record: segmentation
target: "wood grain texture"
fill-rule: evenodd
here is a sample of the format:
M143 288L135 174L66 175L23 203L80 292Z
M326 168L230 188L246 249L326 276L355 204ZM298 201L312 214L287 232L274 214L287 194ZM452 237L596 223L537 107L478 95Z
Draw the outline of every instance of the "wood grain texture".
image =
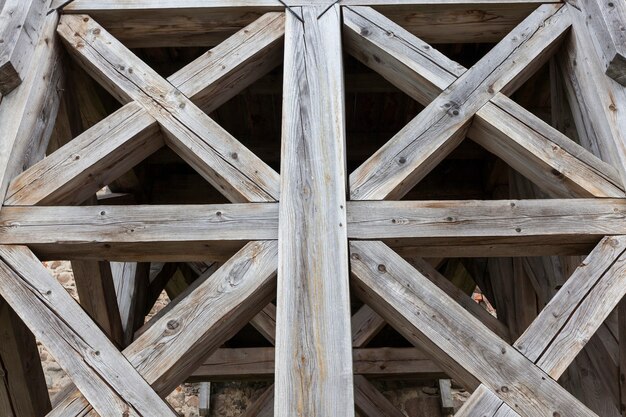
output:
M557 379L561 376L623 297L625 292L624 285L626 278L626 237L605 237L589 255L541 312L537 318L514 344L514 348L523 354L553 378ZM502 417L517 414L511 408L501 403L493 409L482 408L486 402L493 405L494 401L488 399L485 390L479 389L472 396L466 405L457 413L457 417L472 416L479 412L485 415Z
M123 356L64 289L49 273L27 248L20 246L1 246L0 251L0 291L7 302L33 331L35 335L47 348L100 415L150 416L154 415L175 416L174 412L167 403L162 400Z
M593 36L585 22L586 14L571 5L566 5L573 22L572 32L558 55L559 66L566 89L566 95L572 109L575 124L581 138L581 143L587 143L604 160L610 163L618 170L622 183L626 183L626 96L626 89L615 81L605 75L603 66L592 41Z
M265 12L284 11L284 5L277 0L224 0L210 1L188 0L175 2L158 0L123 1L117 0L96 1L86 0L76 0L64 8L64 13L88 14L101 23L116 37L132 47L212 46ZM509 32L542 2L536 0L506 1L484 0L343 0L341 4L355 6L374 6L389 16L396 22L405 24L412 32L430 42L456 43L461 42L497 42ZM327 0L286 0L287 5L296 6L319 5L326 6L331 2Z
M277 303L276 368L276 390L275 413L276 417L311 416L329 417L339 415L349 417L354 415L352 379L346 204L345 122L343 68L341 49L340 7L334 6L322 15L325 7L305 7L296 10L303 15L303 23L288 13L285 34L285 67L283 97L283 121L279 234L279 279Z
M626 4L622 1L614 1L580 0L579 6L586 16L585 19L595 45L596 45L596 50L607 75L622 85L626 86Z
M109 117L89 129L65 146L15 179L9 188L6 205L58 204L78 204L134 166L163 145L161 135L155 135L158 130L158 123L138 103L129 103ZM273 13L264 16L171 76L168 80L207 112L214 110L225 101L245 88L279 63L281 49L279 44L284 32L284 14Z
M355 375L354 379L355 399L356 411L363 417L376 417L380 416L391 417L404 417L404 414L397 409L384 395L363 376L359 375Z
M570 24L566 9L557 5L545 5L540 7L519 25L475 65L457 79L385 145L350 175L350 194L352 199L365 200L399 199L411 189L464 139L466 131L474 114L498 92L514 91L519 84L547 59Z
M624 216L626 209L624 199L610 199L538 200L521 200L410 202L350 202L348 213L348 236L352 239L383 239L403 255L412 256L523 256L557 254L561 253L585 254L606 235L624 234Z
M535 182L553 197L597 197L620 196L624 194L617 170L593 155L500 93L478 111L467 135L501 158L514 168ZM466 71L462 66L442 55L432 47L372 9L364 7L349 7L344 10L344 30L347 51L406 93L426 106ZM386 36L389 31L393 31L394 37Z
M3 42L0 48L0 94L7 95L17 87L25 78L39 38L50 0L5 0L0 6L0 38Z
M34 248L39 255L47 259L97 259L138 261L147 260L211 260L228 258L249 240L277 239L278 230L278 205L274 203L262 204L242 204L195 206L119 206L45 207L5 207L0 213L0 244L25 244Z
M30 65L23 81L18 90L2 98L0 105L0 126L2 126L2 139L0 143L0 201L4 201L4 197L10 181L21 172L44 157L57 114L64 80L61 56L61 45L54 33L59 18L55 13L47 16L36 42L36 46L31 58L32 65Z
M186 379L200 363L240 329L273 297L276 286L277 242L251 242L220 268L214 274L163 316L121 353L160 395L165 396ZM96 416L86 399L79 392L72 392L54 408L48 417L65 416Z
M86 16L66 15L61 18L58 32L67 44L71 52L87 70L111 93L124 103L134 100L143 106L145 110L159 122L168 145L218 190L233 202L252 202L276 201L279 193L279 181L278 174L217 124L178 89L162 78L93 20Z
M555 412L561 415L596 416L591 411L549 377L529 360L490 331L406 262L381 242L351 242L351 266L354 279L353 284L355 291L392 325L413 343L421 343L426 352L438 360L444 369L453 369L455 377L462 376L461 381L472 383L472 378L477 378L506 403L523 416L553 416Z
M444 375L443 370L418 348L353 348L352 353L353 367L355 375L364 375L370 378L396 378L422 380L431 380ZM188 380L193 382L199 381L261 380L272 379L275 372L275 348L224 348L218 350L204 361L193 373Z

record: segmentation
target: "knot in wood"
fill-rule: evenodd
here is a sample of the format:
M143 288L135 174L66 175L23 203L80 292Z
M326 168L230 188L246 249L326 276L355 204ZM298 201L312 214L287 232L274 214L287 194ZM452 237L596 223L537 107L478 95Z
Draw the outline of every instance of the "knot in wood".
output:
M387 270L386 271L386 266L382 264L379 264L378 267L378 271L383 272L381 273L385 273Z
M176 320L169 320L166 325L167 329L172 331L177 329L180 325L178 321Z
M356 253L354 253L351 255L351 259L356 260L360 260L360 255Z

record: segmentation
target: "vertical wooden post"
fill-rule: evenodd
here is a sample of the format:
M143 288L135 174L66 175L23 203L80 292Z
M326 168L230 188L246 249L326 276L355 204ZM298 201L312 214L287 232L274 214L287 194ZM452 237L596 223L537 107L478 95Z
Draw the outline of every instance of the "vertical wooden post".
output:
M282 151L277 314L275 417L311 416L322 417L354 416L348 273L349 273L346 222L346 186L344 96L340 20L340 7L293 7L287 15L286 29Z

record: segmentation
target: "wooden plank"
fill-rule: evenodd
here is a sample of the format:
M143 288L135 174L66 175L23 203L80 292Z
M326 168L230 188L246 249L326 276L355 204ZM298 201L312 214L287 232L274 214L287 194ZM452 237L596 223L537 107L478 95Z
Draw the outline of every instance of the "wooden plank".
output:
M120 347L123 346L124 334L121 320L119 307L110 264L107 262L85 261L73 261L71 265L81 306L82 306L89 315L110 339L115 344Z
M626 86L626 4L622 1L609 1L583 0L578 3L580 8L585 14L585 20L596 46L596 50L607 75L622 85Z
M185 298L121 353L150 385L162 396L168 395L176 386L183 382L202 361L239 330L273 297L276 286L277 242L251 242L226 263L191 294ZM96 416L85 398L79 392L72 392L53 409L49 417Z
M6 200L7 205L62 204L77 204L131 168L163 145L160 135L155 136L159 125L138 103L129 103L112 115L84 133L34 167L28 170L13 181ZM217 47L204 54L187 66L167 79L206 111L213 111L222 103L248 86L280 62L280 52L279 41L283 35L284 15L272 13L264 16Z
M623 183L626 183L626 104L626 89L604 74L604 69L594 47L592 36L585 23L586 15L572 5L567 5L573 24L572 36L568 37L567 41L558 56L559 63L567 93L568 101L572 109L576 126L579 133L586 136L585 141L596 145L599 156L614 166L618 171Z
M369 378L395 378L425 380L430 380L444 376L443 370L417 348L353 348L352 353L353 366L355 375L363 375ZM195 370L188 380L193 382L202 381L257 380L272 379L275 372L275 348L223 348L218 350L209 357Z
M0 95L7 95L13 90L26 78L29 65L34 54L45 18L45 14L48 10L49 0L5 0L0 5L0 38L2 42L0 49Z
M354 391L356 410L361 417L377 417L381 416L390 417L404 417L404 414L397 409L385 396L364 377L359 375L355 375L354 380Z
M563 34L570 26L567 10L558 5L542 5L475 65L457 79L385 145L350 175L350 194L352 199L367 200L398 199L403 196L463 140L470 122L475 113L499 92L513 91L522 81L547 59Z
M310 7L295 9L302 17L302 22L291 14L287 15L285 42L280 216L279 225L279 255L277 311L275 402L275 417L283 417L297 415L354 416L352 376L346 209L345 110L344 105L343 68L341 49L341 13L339 7Z
M493 99L477 112L468 135L539 185L554 197L612 196L623 196L623 189L617 171L526 111L502 94L496 94ZM421 40L370 8L350 7L344 9L344 31L347 51L362 62L376 71L397 87L426 106L467 70L449 59ZM391 29L395 37L386 36Z
M108 0L104 1L76 0L64 8L64 13L89 14L109 30L116 37L131 47L213 46L239 28L243 27L264 12L284 10L284 6L277 0L221 0L203 1L199 0L169 1L146 0L132 1ZM412 32L430 42L456 43L461 42L497 42L509 32L542 2L538 0L507 1L479 0L468 1L462 0L343 0L342 5L360 5L376 7L399 23L405 24ZM287 0L287 4L293 6L318 4L326 6L331 2L327 0Z
M1 246L0 251L0 291L7 302L33 331L35 336L43 343L71 378L97 412L102 415L116 415L143 416L152 415L175 416L175 413L165 401L161 399L91 320L60 284L47 271L27 248L19 246Z
M454 414L455 409L452 394L451 379L439 379L439 387L441 402L441 409L444 414Z
M34 248L38 254L47 259L95 259L141 261L176 260L215 260L227 258L249 240L277 239L278 230L278 206L274 203L262 204L237 204L196 206L192 205L176 206L15 207L5 207L0 213L1 244L26 244Z
M565 200L542 200L447 201L351 202L348 207L348 238L361 240L383 239L403 255L412 256L446 256L450 257L477 256L542 256L561 253L570 254L585 254L606 235L625 233L622 218L626 208L624 199L587 199Z
M591 253L541 312L538 317L515 343L514 347L553 378L558 379L563 373L626 293L623 282L626 278L626 237L606 237ZM457 417L474 416L478 412L491 416L515 415L514 411L500 402L489 400L494 395L486 395L484 389L478 389L467 404L457 413ZM491 404L490 408L484 408L486 403Z
M124 103L135 100L153 117L158 121L164 133L167 144L217 189L233 202L253 202L276 201L279 193L279 181L278 174L217 124L180 91L162 78L92 19L86 16L64 15L59 24L58 32L79 62L115 96Z
M0 126L2 126L2 139L0 143L0 201L4 201L4 197L10 181L24 169L37 162L44 156L58 110L63 83L63 75L60 43L54 34L58 19L57 14L51 14L46 19L31 60L32 64L27 71L26 76L19 89L8 95L3 97L0 106Z
M619 340L619 377L620 399L620 408L622 417L626 416L626 301L622 300L618 306Z
M364 347L383 329L386 323L378 314L367 305L363 305L351 318L352 340L352 346L358 348Z
M352 288L413 344L420 343L426 352L436 358L444 368L453 370L453 375L461 375L460 381L472 383L472 378L477 378L499 397L523 416L550 416L556 412L562 415L595 416L592 412L550 378L529 360L488 330L477 320L390 249L380 242L351 242L351 267L355 281Z
M276 347L276 388L275 415L281 417L296 415L339 415L349 417L354 415L352 377L346 209L345 112L344 106L343 65L341 51L341 14L338 5L325 11L326 7L304 7L295 11L303 16L302 22L288 13L285 34L285 66L283 104L283 123L279 236L279 252Z
M0 392L0 413L7 417L44 417L50 410L51 406L43 370L36 341L32 333L4 300L0 299L0 349L0 387Z
M126 262L122 263L111 262L110 266L118 304L119 311L123 332L123 337L122 346L126 347L133 341L134 335L136 330L143 325L145 317L145 311L147 307L147 294L149 283L149 263Z
M273 303L269 303L264 309L251 320L250 324L273 345L275 345L276 327L276 307Z
M206 417L210 416L210 404L211 382L204 382L199 384L199 391L198 396L199 400L199 404L198 408L200 416Z

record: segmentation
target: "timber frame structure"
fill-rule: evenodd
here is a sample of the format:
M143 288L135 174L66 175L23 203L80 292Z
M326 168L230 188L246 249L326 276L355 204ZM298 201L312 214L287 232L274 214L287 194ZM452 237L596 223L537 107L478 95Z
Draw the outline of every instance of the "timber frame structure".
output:
M620 302L626 292L626 5L620 0L217 0L0 0L0 202L0 416L176 416L164 398L183 381L261 375L275 380L246 416L351 417L357 412L363 417L403 415L367 380L377 374L447 375L474 393L455 416L591 417L626 416L626 304ZM345 59L348 55L424 107L409 122L349 173L347 164ZM208 115L283 64L280 173ZM491 199L411 199L411 192L468 137L508 167L506 191L494 191ZM169 148L226 199L202 204L147 204L131 192L98 193L105 185L137 181L132 169L164 148ZM475 273L476 283L496 305L498 321L440 273L438 258L465 259L465 271L489 270L490 279ZM209 50L166 78L141 59L137 48L176 48L199 47ZM548 122L510 98L538 71L547 67L552 107ZM49 401L34 338L43 343L74 383L53 402ZM250 322L273 346L248 350L249 355L264 355L263 369L237 363L243 351L222 346ZM494 43L469 69L440 53L437 44ZM80 304L49 274L40 261L72 260ZM184 285L167 308L144 325L144 317L163 288L182 271ZM387 323L416 348L366 348ZM90 99L101 88L122 104L111 114L90 115ZM375 370L367 364L373 360L386 363ZM355 313L350 295L361 303Z

